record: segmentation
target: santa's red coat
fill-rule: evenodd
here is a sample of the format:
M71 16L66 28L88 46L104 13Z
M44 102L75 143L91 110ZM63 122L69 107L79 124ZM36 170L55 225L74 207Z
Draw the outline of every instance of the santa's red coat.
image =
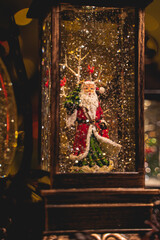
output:
M85 112L84 112L83 108L79 107L77 110L77 119L78 124L75 136L75 138L73 146L73 150L72 154L76 156L80 155L78 154L82 154L86 151L87 143L87 137L89 128L91 124L94 124L96 127L97 131L99 135L105 138L109 138L108 133L108 129L103 129L103 131L100 127L100 124L103 118L103 112L101 107L100 104L99 105L96 111L96 117L94 123L91 123Z

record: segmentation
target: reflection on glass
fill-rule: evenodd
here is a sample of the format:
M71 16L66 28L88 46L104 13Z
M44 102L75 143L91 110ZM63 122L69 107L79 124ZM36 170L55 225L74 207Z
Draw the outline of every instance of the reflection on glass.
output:
M50 169L50 128L51 124L50 119L50 104L51 84L51 14L49 14L45 19L42 26L42 47L41 49L42 53L42 57L41 62L42 70L41 74L42 80L41 86L42 90L42 95L41 106L42 104L41 111L41 166L43 170L49 171Z
M159 101L151 100L145 100L144 108L145 112L145 162L146 183L147 186L152 186L159 185L160 173L160 103Z
M135 171L135 71L135 9L115 9L101 7L87 6L78 7L67 5L61 5L60 24L60 128L59 167L60 173L87 173Z

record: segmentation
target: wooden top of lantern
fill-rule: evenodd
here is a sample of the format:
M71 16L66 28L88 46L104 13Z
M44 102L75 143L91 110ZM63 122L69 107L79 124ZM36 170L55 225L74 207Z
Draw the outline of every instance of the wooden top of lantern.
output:
M41 18L47 14L45 13L48 13L52 6L54 6L60 3L66 3L76 5L81 5L96 6L113 7L122 8L127 7L140 8L144 8L152 2L154 0L138 0L140 1L132 0L102 0L104 1L96 0L54 0L33 0L30 7L28 12L27 15L28 18Z

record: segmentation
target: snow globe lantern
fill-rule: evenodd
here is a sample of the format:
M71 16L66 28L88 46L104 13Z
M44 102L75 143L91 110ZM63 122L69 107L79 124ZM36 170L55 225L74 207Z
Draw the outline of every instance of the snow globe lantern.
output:
M144 221L149 215L151 205L149 196L158 192L144 189L144 133L143 129L144 67L144 35L145 31L144 20L144 8L152 1L148 0L141 0L137 2L133 0L128 1L124 0L100 1L85 0L76 2L70 1L47 1L33 2L28 13L28 17L39 17L41 26L41 132L41 166L43 170L50 172L51 180L51 189L42 192L46 199L46 231L89 229L145 229ZM127 215L132 217L126 221L121 214L122 208ZM95 218L97 211L101 212L101 221ZM132 224L134 215L141 217ZM82 221L76 221L77 216ZM91 214L91 207L94 212ZM56 216L53 220L52 215Z
M59 187L63 183L67 187L76 187L77 184L83 188L86 184L91 187L95 186L106 187L118 185L122 187L126 186L143 186L144 182L143 123L143 87L144 43L144 14L142 9L149 1L140 1L139 3L122 1L112 1L112 3L106 1L102 3L98 2L87 1L83 3L72 4L72 2L67 3L63 2L52 5L47 15L43 15L42 25L41 58L42 99L41 114L41 163L42 169L51 172L52 184Z
M72 188L70 178L75 179L72 183L73 187L78 183L82 188L86 184L91 187L97 185L105 187L114 186L125 186L127 181L127 186L143 186L144 182L143 117L143 92L144 42L144 14L143 9L150 1L140 1L139 3L123 1L102 2L88 1L75 4L62 1L51 6L50 10L44 13L39 6L39 12L43 18L42 22L41 63L42 90L41 117L41 163L42 169L51 172L52 183L58 187L62 183ZM34 12L35 4L30 9L30 15ZM93 183L95 178L97 183Z

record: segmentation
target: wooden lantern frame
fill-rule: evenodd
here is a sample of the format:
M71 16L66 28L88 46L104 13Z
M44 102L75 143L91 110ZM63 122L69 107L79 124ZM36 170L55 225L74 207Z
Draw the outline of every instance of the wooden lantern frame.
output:
M145 33L144 22L144 11L141 9L138 10L138 26L137 37L138 35L136 50L137 48L137 54L138 60L136 61L137 69L135 74L135 78L137 81L135 85L136 97L136 107L135 111L136 115L136 157L136 172L102 173L95 173L91 174L87 173L78 173L74 174L68 173L63 174L61 173L57 173L57 166L59 143L58 141L59 137L59 132L56 130L60 128L59 123L59 97L60 93L59 82L59 20L59 6L54 6L52 9L52 67L52 81L53 83L51 89L52 94L51 99L51 165L51 181L53 188L94 188L125 187L144 187L144 129L144 114L143 110L144 94L144 40ZM114 6L114 2L112 5L103 2L103 6ZM93 5L92 1L86 1L85 3ZM96 2L96 6L100 6Z
M61 173L57 173L59 144L59 131L60 127L59 122L59 99L60 93L59 80L59 56L60 48L59 44L60 32L59 23L60 13L59 4L53 4L51 9L52 23L51 22L52 27L51 31L52 35L52 55L51 92L52 92L50 101L51 103L51 130L50 153L51 157L50 162L51 169L50 173L51 179L51 183L53 188L82 188L86 187L88 188L97 187L95 188L104 187L144 187L144 127L143 115L144 89L144 38L145 34L144 19L144 12L142 6L144 7L149 1L140 1L140 3L135 3L131 0L129 4L127 1L113 1L103 1L103 5L103 6L108 7L135 7L137 12L137 24L136 55L135 90L135 106L136 120L135 124L136 136L136 168L135 172L103 173L95 173L91 174L87 173L74 174L68 173L63 174ZM82 3L79 0L75 5L92 5L101 6L102 4L98 1L89 1L87 0ZM69 1L69 3L73 4L73 1Z
M63 174L57 172L59 128L59 96L60 92L59 81L59 38L60 34L59 29L59 7L60 1L41 0L33 2L28 13L28 17L38 17L41 21L45 18L47 13L51 10L52 20L52 73L51 77L52 81L51 90L51 150L51 169L50 173L51 181L51 189L42 191L42 195L45 200L45 229L44 234L61 233L66 233L84 230L90 232L126 232L130 231L135 232L150 230L145 226L144 221L149 218L153 204L152 201L153 196L157 196L160 190L149 189L145 189L144 154L144 114L143 110L144 94L144 69L145 37L144 8L153 0L139 0L138 2L133 0L103 0L105 1L89 0L81 1L77 0L76 5L85 5L124 8L129 7L135 8L137 12L137 22L136 71L135 76L136 110L136 172L106 173L79 173L74 174L68 173ZM65 3L75 4L73 0L61 1Z

